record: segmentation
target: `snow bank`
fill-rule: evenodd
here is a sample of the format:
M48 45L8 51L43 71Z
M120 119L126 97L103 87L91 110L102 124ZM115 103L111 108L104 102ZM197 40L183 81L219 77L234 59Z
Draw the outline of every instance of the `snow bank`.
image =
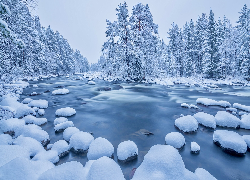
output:
M0 145L11 145L13 141L12 137L8 134L0 134Z
M56 110L55 114L58 116L71 116L75 114L76 114L76 113L75 109L68 107L64 108L63 108Z
M185 144L185 139L183 135L181 133L177 132L170 132L172 133L168 133L165 137L165 143L168 145L170 145L178 149L182 148Z
M228 102L226 101L216 101L211 99L205 98L198 98L196 101L197 104L202 104L206 106L214 106L212 105L216 106L229 107L232 105Z
M22 119L24 120L26 124L32 124L41 125L47 123L47 119L45 118L36 118L35 116L29 115L27 116L26 116Z
M69 127L73 127L74 125L75 124L71 121L65 121L67 122L63 122L59 124L55 125L54 129L56 133L57 132L60 132Z
M68 119L64 117L58 117L60 118L56 118L54 121L54 125L55 125L68 121Z
M213 135L213 139L214 143L222 148L227 152L234 155L243 155L246 153L247 149L247 145L243 138L237 133L232 131L222 130L216 130Z
M78 128L74 127L69 127L65 129L63 133L63 139L69 142L72 135L78 132L80 132L80 130Z
M195 173L199 179L200 180L218 180L213 176L209 173L209 172L202 168L197 168L195 171Z
M3 132L8 133L11 135L16 135L14 134L18 131L20 131L20 129L22 129L25 124L25 121L21 119L14 118L10 118L12 119L2 120L0 122L0 127Z
M179 118L175 120L175 126L179 128L181 131L186 132L193 132L197 130L198 128L198 123L196 119L192 116L190 115L186 115L188 116L184 116Z
M60 140L56 142L55 142L52 147L51 150L57 151L60 158L61 157L62 157L68 154L69 152L69 147L68 143L64 140Z
M243 115L240 122L240 127L246 129L250 129L250 114L246 115Z
M119 144L117 150L117 154L118 160L124 161L126 162L134 159L137 158L138 154L138 149L136 144L132 141L128 140L129 141L124 141Z
M200 146L195 142L191 142L191 152L194 153L199 153L200 151Z
M88 84L90 85L94 85L97 84L93 81L89 81Z
M48 101L47 100L43 100L39 99L41 100L34 100L29 103L28 104L29 107L37 107L43 109L48 108Z
M238 103L234 103L233 106L235 108L240 109L245 111L250 112L250 106L243 105Z
M240 119L233 115L225 111L218 111L216 115L215 116L216 124L219 126L226 127L230 127L237 128L240 124Z
M60 160L59 159L58 152L53 150L48 150L50 151L42 151L35 155L32 159L34 161L42 160L45 161L49 161L55 164L56 163Z
M94 137L90 134L89 133L80 131L81 132L78 132L72 135L72 137L70 139L70 148L74 148L72 149L76 152L85 152L89 147L91 143L94 139Z
M90 160L96 160L104 156L111 157L113 156L114 152L114 148L112 144L106 139L101 137L99 137L92 141L91 143L88 150L87 157Z
M31 102L32 101L34 100L30 98L25 98L22 102L23 104L27 104Z
M93 162L90 168L87 178L89 180L125 180L124 176L121 169L117 163L113 160L105 156L104 156Z
M39 109L38 112L39 115L42 116L45 114L45 110L43 109Z
M52 94L55 95L62 95L70 93L69 92L69 90L64 88L63 89L59 89L52 91Z
M199 112L193 115L194 117L198 122L199 123L203 125L204 126L215 129L216 127L216 120L214 116L203 112Z

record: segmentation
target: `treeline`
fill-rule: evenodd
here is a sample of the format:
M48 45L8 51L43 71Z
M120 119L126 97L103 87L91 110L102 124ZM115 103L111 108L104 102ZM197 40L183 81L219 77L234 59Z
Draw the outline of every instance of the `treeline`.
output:
M33 76L53 74L61 75L65 74L80 73L85 72L89 70L89 65L87 59L81 55L79 50L74 51L68 42L58 31L54 32L50 27L46 28L42 27L38 16L32 17L25 1L17 0L1 0L0 5L0 72L1 80L6 81L10 80L16 77Z
M107 20L107 29L106 34L107 40L104 44L102 50L103 55L100 58L98 63L92 66L92 69L103 72L103 75L113 79L141 80L149 78L168 77L200 77L216 79L222 78L226 78L230 76L248 78L250 77L250 11L245 4L242 9L235 28L226 17L222 19L215 20L212 9L207 17L206 13L201 15L196 22L192 21L186 23L183 28L179 28L177 24L173 23L169 33L169 41L167 45L160 38L157 30L158 26L153 23L153 18L148 5L138 4L133 7L131 16L129 16L126 3L119 5L117 9L117 21L111 22Z

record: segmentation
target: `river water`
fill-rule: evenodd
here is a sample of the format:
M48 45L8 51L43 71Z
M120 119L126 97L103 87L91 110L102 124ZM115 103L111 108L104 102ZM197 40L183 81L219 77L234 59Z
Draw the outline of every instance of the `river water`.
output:
M31 97L33 99L45 99L49 101L49 106L45 111L44 117L48 119L48 123L41 127L48 132L52 143L62 139L62 133L55 133L53 122L56 117L55 112L58 108L71 107L75 109L77 113L73 116L68 118L81 131L92 132L94 137L104 137L112 143L115 149L114 159L120 166L126 179L129 179L132 169L138 167L141 163L145 155L152 146L158 144L164 144L166 134L178 131L174 126L174 122L181 114L186 115L192 115L200 111L214 115L220 110L225 110L224 108L216 106L207 107L199 105L200 110L181 108L180 103L196 104L196 99L200 97L205 97L217 100L224 100L232 103L238 103L250 106L250 87L219 85L221 89L209 91L199 87L187 87L183 85L175 85L170 87L158 85L151 85L131 83L125 83L115 84L95 79L96 85L87 85L87 79L79 80L74 80L64 77L58 77L54 78L46 79L35 81L30 81L30 86L25 89L21 99L28 97L31 92L43 93L40 95ZM194 172L196 168L204 168L218 179L250 179L250 151L243 157L236 157L225 153L217 146L213 142L213 130L199 126L198 132L189 134L183 133L187 142L184 148L179 151L188 170ZM137 159L129 163L122 163L117 161L116 151L119 143L126 140L133 140L137 145L139 150L139 154ZM71 151L70 154L59 161L58 165L70 161L78 161L85 165L87 158L86 154L75 154ZM70 93L66 95L52 95L51 92L59 86L69 89ZM190 153L190 148L192 140L196 142L200 145L201 149L200 153L196 155ZM250 130L238 129L229 129L237 132L241 135L250 134ZM141 133L145 129L155 134L148 136ZM97 91L102 87L110 87L112 91ZM34 83L39 86L34 88ZM51 91L47 93L44 93L47 90ZM119 89L121 85L123 88Z

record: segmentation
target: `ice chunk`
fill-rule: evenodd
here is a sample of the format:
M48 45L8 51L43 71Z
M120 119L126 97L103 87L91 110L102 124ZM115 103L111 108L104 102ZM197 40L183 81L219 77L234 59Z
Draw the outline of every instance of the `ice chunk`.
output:
M240 119L233 115L225 111L218 111L216 115L215 116L216 124L219 126L226 127L230 127L237 128L240 124Z
M12 137L8 134L0 134L0 145L11 145L13 141Z
M246 143L248 147L248 150L250 150L250 135L243 135L242 137Z
M181 133L177 132L170 132L172 133L168 133L165 137L165 143L168 145L170 145L178 149L182 148L185 144L185 139L183 135Z
M42 116L45 114L45 110L43 109L39 109L38 112L39 115Z
M75 124L71 121L65 121L67 122L63 122L59 124L55 125L54 129L56 133L57 132L60 132L69 127L73 127L74 125Z
M70 148L74 148L72 149L76 152L86 152L84 151L88 150L89 146L94 139L94 137L90 134L89 133L80 131L81 132L78 132L72 135L70 139Z
M35 155L35 156L31 159L35 161L42 160L49 161L55 164L56 163L60 160L59 159L58 152L54 150L51 150L47 151L42 151Z
M22 119L25 120L26 125L27 124L32 124L41 125L47 123L47 119L45 118L36 118L35 116L29 115L27 116L26 116Z
M76 113L75 109L68 107L64 108L63 108L56 110L55 114L58 116L71 116L75 114L76 114Z
M195 142L191 142L191 152L194 153L199 153L200 151L200 146Z
M54 125L55 125L68 121L68 119L64 117L58 117L60 118L56 118L54 121Z
M128 162L126 161L132 160L136 158L137 158L138 154L138 149L136 144L132 141L128 140L129 141L124 141L119 144L117 150L117 154L118 160L124 161Z
M250 112L250 106L243 105L238 103L234 103L233 106L235 108L240 109L245 111Z
M101 137L98 137L90 144L89 149L87 154L87 158L90 160L96 160L103 156L112 157L114 153L114 148L112 144L106 139Z
M206 106L219 106L226 107L230 107L231 105L229 102L225 101L217 101L212 99L204 98L198 98L196 101L197 104L202 104Z
M104 180L125 180L124 176L121 169L117 163L113 160L105 156L104 156L93 162L90 168L87 178L89 180L95 180L99 179Z
M246 115L243 115L240 122L240 127L246 129L250 129L250 114Z
M94 85L97 84L93 81L89 81L88 84L90 85Z
M0 122L0 127L2 130L2 131L11 135L15 135L16 132L23 128L24 124L25 126L25 121L21 119L14 118L10 118L12 119L2 120Z
M188 116L184 116L179 118L175 120L175 126L179 128L181 131L186 132L193 132L197 130L198 128L198 123L196 119L192 116L190 115L186 115Z
M190 107L188 104L184 103L183 104L182 102L181 107L187 108L191 108Z
M42 108L43 109L48 108L48 101L47 100L43 100L39 99L41 100L35 100L31 101L28 105L30 107L35 107Z
M198 122L198 123L202 124L204 126L215 129L216 127L216 121L214 116L203 112L199 112L195 114L194 113L194 117Z
M55 142L52 147L51 150L54 150L58 152L59 157L62 157L68 154L69 152L69 147L68 143L64 140L58 140L60 141Z
M23 104L27 104L31 102L32 101L34 100L30 98L25 98L22 102Z
M209 173L209 172L202 168L197 168L195 171L195 173L199 179L200 180L218 180L213 176Z
M62 95L70 93L69 92L69 90L64 88L63 89L59 89L52 91L52 94L55 95Z
M245 154L247 150L247 145L243 138L237 133L233 131L221 130L216 130L213 135L213 140L215 144L221 147L224 151L234 155L239 155L241 156Z
M69 127L65 129L63 133L63 139L69 142L72 135L80 131L78 128L74 127Z

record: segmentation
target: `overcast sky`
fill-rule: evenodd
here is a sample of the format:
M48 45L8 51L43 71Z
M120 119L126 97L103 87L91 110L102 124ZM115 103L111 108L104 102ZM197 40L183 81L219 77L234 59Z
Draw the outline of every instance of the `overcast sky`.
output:
M106 19L113 21L116 20L116 9L119 3L123 3L125 1L111 0L39 0L36 14L40 16L41 24L46 27L51 24L51 28L55 31L59 31L70 44L72 48L80 50L82 55L86 57L89 61L91 63L97 62L101 54L101 48L106 39L105 35L106 27ZM224 14L235 26L239 16L239 13L245 3L250 9L250 0L139 0L127 0L128 7L130 15L133 6L140 2L144 4L149 4L150 9L155 23L159 25L159 35L166 43L168 38L167 33L173 21L181 27L192 18L195 22L200 14L204 13L209 14L211 8L215 14L216 21L219 17L223 18Z

